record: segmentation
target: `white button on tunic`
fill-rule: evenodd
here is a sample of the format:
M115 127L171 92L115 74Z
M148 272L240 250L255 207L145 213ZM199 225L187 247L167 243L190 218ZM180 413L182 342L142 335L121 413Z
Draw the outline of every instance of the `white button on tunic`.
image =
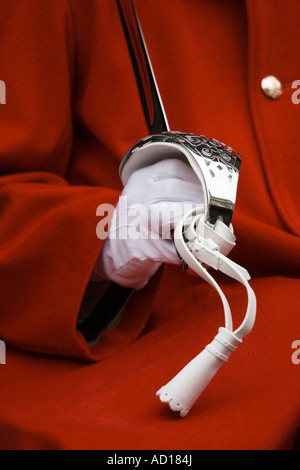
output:
M263 78L261 82L261 87L264 94L269 98L274 100L280 97L283 94L281 82L274 76L268 76L264 78Z

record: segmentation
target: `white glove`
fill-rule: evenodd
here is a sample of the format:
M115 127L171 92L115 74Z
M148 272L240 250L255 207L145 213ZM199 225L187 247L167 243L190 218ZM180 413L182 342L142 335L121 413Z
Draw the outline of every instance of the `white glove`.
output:
M170 233L187 210L197 206L203 206L204 197L201 185L195 173L189 165L177 159L167 159L135 171L130 177L124 188L113 216L108 235L94 270L94 280L108 279L120 285L137 289L142 289L163 263L180 264Z

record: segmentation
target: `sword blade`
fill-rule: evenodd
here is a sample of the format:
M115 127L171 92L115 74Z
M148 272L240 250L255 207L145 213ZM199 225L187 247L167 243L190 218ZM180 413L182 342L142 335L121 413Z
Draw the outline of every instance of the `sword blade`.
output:
M132 64L143 110L144 115L149 132L151 135L164 132L170 130L165 112L151 63L140 24L133 0L117 0L117 3L126 41Z

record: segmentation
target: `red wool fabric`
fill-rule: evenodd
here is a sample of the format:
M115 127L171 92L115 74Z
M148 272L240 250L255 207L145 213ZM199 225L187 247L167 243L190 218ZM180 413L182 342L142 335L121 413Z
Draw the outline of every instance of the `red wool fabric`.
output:
M116 204L122 187L118 174L119 161L129 147L148 134L115 1L109 0L1 0L0 79L6 83L6 104L0 106L0 274L0 339L6 342L6 364L0 366L0 449L278 449L299 447L297 436L300 420L300 365L292 363L292 342L300 339L300 325L298 296L300 255L299 182L299 139L300 107L292 103L292 82L300 78L298 65L300 4L295 0L284 1L194 0L135 0L171 129L214 137L239 151L243 156L233 223L238 244L229 256L250 272L258 303L257 320L253 330L207 388L184 420L160 403L154 393L210 342L223 322L222 306L215 291L206 283L174 266L165 266L146 288L134 294L118 327L103 334L98 344L90 349L81 333L76 330L76 319L89 280L103 242L96 237L97 207L103 203ZM233 309L234 327L242 321L247 303L244 287L215 273ZM274 74L285 87L282 97L270 101L261 90L261 79Z

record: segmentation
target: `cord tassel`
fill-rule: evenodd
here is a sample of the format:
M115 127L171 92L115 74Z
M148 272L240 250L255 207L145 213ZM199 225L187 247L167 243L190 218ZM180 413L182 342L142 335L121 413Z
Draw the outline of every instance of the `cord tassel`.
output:
M231 354L242 341L231 332L224 327L220 327L218 333L212 342L197 356L184 367L169 383L162 387L156 394L160 398L161 402L165 402L169 404L171 410L179 412L181 417L185 417L188 413L195 402L199 397L221 367L228 359Z
M175 228L174 241L179 255L186 263L191 268L201 277L216 289L223 303L225 322L225 327L220 327L217 334L211 343L206 346L204 350L191 361L170 381L156 393L160 400L169 404L171 410L179 412L182 417L186 416L195 402L205 389L221 367L227 360L243 339L252 329L256 315L256 297L248 282L250 276L246 270L230 260L219 251L221 245L223 252L227 252L226 243L216 237L221 236L225 242L229 239L225 229L219 226L215 226L216 233L206 234L211 238L203 238L206 227L199 225L199 219L197 215L197 210L192 210L184 216ZM215 269L220 270L229 276L243 284L247 291L248 301L247 310L243 322L237 329L233 331L231 311L227 300L219 286L204 266L203 263L207 264ZM195 216L189 227L184 224L191 216ZM200 231L196 230L197 225Z

